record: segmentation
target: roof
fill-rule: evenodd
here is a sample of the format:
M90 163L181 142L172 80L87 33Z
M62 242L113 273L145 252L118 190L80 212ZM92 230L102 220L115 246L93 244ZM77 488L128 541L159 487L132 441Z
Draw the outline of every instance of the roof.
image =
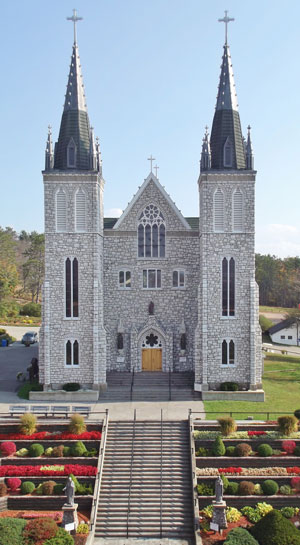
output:
M199 227L199 217L186 217L185 219L193 231L198 231ZM116 223L118 219L119 218L104 218L104 229L112 229Z
M291 326L295 321L296 320L292 318L288 318L269 328L268 332L269 334L273 334L277 332L287 328Z

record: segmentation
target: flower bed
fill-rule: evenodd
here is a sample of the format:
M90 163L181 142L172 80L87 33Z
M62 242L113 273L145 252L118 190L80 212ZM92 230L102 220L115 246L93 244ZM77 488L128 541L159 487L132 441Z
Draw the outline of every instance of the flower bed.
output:
M85 465L65 464L67 465L53 465L45 466L39 465L34 466L32 465L24 465L20 466L12 465L8 465L0 466L0 477L11 476L67 476L70 474L77 476L95 476L97 473L97 467L93 466Z
M24 441L41 440L45 439L50 440L95 440L100 441L102 436L101 432L97 431L87 431L83 433L77 435L64 431L57 433L55 432L53 433L49 431L40 431L42 432L37 432L30 435L26 435L21 433L14 432L10 433L0 433L0 440L22 440Z

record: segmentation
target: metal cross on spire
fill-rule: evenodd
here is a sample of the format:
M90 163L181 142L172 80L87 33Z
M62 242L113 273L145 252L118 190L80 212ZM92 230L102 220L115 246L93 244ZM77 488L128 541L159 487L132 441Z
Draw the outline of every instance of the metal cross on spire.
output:
M155 162L155 159L152 155L151 153L151 156L146 160L149 160L151 165L151 169L150 171L152 174L152 165L154 160Z
M225 24L225 45L227 45L227 39L228 23L235 20L236 19L228 17L228 12L229 11L225 10L225 15L222 19L218 19L219 22L224 22Z
M72 17L68 17L65 19L72 21L73 21L74 25L74 44L78 43L77 42L76 29L76 22L84 19L81 17L77 17L77 10L75 9L73 9L73 15Z
M156 165L154 166L155 174L156 178L157 178L158 172L157 172L159 168L160 167Z

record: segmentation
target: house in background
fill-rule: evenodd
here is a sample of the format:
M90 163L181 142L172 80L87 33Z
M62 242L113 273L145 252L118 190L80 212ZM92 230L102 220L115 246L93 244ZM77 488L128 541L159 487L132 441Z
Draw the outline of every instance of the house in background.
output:
M272 341L273 342L281 344L294 345L298 346L300 341L299 337L300 333L299 323L292 318L288 318L273 326L268 330L268 332Z

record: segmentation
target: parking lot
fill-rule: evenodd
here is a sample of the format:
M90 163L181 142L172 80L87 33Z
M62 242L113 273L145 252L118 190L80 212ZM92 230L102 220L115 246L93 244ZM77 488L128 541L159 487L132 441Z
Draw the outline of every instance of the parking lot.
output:
M15 392L20 385L20 383L16 377L19 372L25 372L30 365L31 359L34 357L38 357L38 343L30 346L26 347L18 341L7 347L0 347L0 391ZM1 401L1 393L0 395L0 403Z

